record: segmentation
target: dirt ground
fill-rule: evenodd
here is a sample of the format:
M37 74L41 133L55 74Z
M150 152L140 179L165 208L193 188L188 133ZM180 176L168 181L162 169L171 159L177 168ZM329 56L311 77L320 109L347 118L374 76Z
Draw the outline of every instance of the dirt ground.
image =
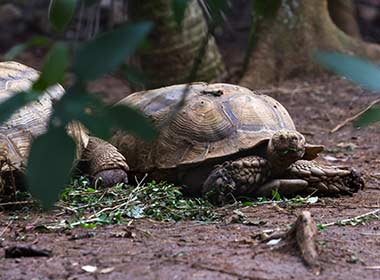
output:
M376 125L360 129L353 128L350 123L334 134L329 132L335 126L364 108L377 96L362 90L339 78L327 76L313 80L295 80L284 83L277 89L265 89L266 93L278 99L289 110L299 130L306 135L308 142L326 145L326 151L319 160L325 163L355 167L361 171L366 181L366 188L352 197L322 198L315 204L298 206L283 204L270 204L240 209L254 225L231 223L228 217L215 223L183 222L171 223L142 219L133 221L130 226L122 225L105 226L92 229L81 228L44 232L38 229L38 225L63 218L55 212L39 213L25 211L11 212L0 212L0 279L90 279L380 279L380 218L372 216L357 225L331 226L319 232L317 244L321 266L320 276L305 266L296 250L288 246L271 246L259 244L258 237L266 230L283 229L295 221L297 214L304 210L310 211L317 223L329 223L356 216L380 209L380 159L378 159L380 126ZM52 251L52 256L9 259L4 257L5 249L14 245L32 245ZM117 100L129 91L125 83L113 77L107 77L94 86L112 93L107 101ZM39 67L38 57L32 61L21 55L20 61ZM82 268L87 265L98 267L96 272L87 272Z

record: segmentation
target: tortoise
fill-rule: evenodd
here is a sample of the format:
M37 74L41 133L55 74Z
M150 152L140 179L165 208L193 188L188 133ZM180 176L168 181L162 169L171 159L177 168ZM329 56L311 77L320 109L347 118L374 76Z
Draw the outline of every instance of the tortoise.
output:
M63 87L59 85L55 85L47 90L37 102L33 102L17 111L4 123L0 125L0 168L3 186L6 180L4 174L23 173L31 142L39 135L46 131L49 118L54 100L61 98L64 93ZM82 166L86 166L89 173L95 178L102 178L104 186L108 186L118 182L127 182L127 176L128 166L124 157L117 150L114 146L98 138L94 137L88 135L83 127L77 123L73 123L68 126L68 131L77 143L77 156L80 161ZM38 78L39 72L32 68L16 62L9 61L7 62L0 62L0 103L15 95L18 91L24 91L28 89L34 80Z
M131 175L149 173L152 178L171 182L184 186L185 192L207 194L216 201L222 200L230 194L237 196L270 196L274 189L285 195L316 192L323 194L350 194L362 188L364 183L358 172L353 169L324 166L313 161L323 149L323 146L307 144L303 135L296 130L294 123L284 106L269 96L257 94L244 87L228 84L193 83L189 85L175 85L152 90L137 92L128 96L118 103L132 106L149 118L160 131L157 139L152 142L146 142L130 134L116 132L110 140L128 160ZM185 91L187 92L184 106L179 109L177 105Z

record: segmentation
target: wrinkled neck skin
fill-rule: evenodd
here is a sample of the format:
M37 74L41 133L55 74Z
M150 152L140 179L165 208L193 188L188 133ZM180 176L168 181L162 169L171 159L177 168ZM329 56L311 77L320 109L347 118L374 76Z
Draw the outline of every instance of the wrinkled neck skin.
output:
M286 170L289 166L299 159L297 156L297 158L291 155L286 156L282 157L279 157L275 154L269 154L268 152L268 159L271 166L271 173L273 177L277 178L281 176Z

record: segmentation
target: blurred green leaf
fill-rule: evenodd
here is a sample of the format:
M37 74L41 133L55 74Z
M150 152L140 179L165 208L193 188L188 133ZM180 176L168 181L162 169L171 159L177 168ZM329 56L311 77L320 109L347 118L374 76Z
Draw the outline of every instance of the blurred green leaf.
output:
M68 49L64 43L56 43L46 57L41 73L38 80L34 82L33 87L32 85L33 90L40 91L44 91L49 87L58 83L62 83L64 77L65 71L68 65L69 60L68 53Z
M256 0L252 0L252 9L254 14L260 17L266 18L275 16L282 3L282 0L274 0L268 1Z
M84 5L88 7L89 6L91 6L95 4L100 3L101 0L84 0Z
M22 43L14 46L4 54L4 59L7 61L12 60L16 57L21 53L25 51L28 47L28 44L26 43Z
M48 132L38 137L33 141L28 160L26 175L29 189L33 196L41 201L44 208L50 208L58 198L60 193L69 179L75 156L75 142L66 132L64 127L50 128Z
M93 135L105 139L111 137L111 128L118 128L135 134L147 140L150 140L154 138L156 134L153 124L140 113L137 111L129 107L119 105L111 107L107 106L98 98L94 95L86 92L85 88L78 85L75 87L70 87L62 99L55 104L55 110L52 117L52 123L59 119L58 123L64 125L73 120L77 120L79 121L90 130Z
M156 136L156 131L154 125L145 117L141 113L134 109L123 105L116 105L111 107L107 113L110 122L113 126L121 129L125 131L130 132L146 140L153 140Z
M42 36L33 36L29 41L24 43L18 44L14 46L4 54L4 58L6 61L11 60L12 60L28 48L33 47L41 47L46 46L50 44L50 40L46 37Z
M104 115L106 108L105 104L93 94L88 93L85 88L79 85L75 85L67 90L66 94L55 104L55 108L51 120L52 123L60 123L64 126L73 120L78 120L91 131L92 134L100 138L106 139L111 136L110 131L112 124Z
M132 65L128 65L124 64L122 68L122 71L123 75L128 82L133 86L144 86L148 84L149 80L141 70L137 68Z
M132 54L144 39L152 28L152 24L148 22L142 22L135 24L127 24L104 34L98 37L94 40L81 46L76 53L73 68L78 77L83 80L92 80L100 77L105 74L115 70L123 63L128 56Z
M376 122L380 122L380 107L378 106L374 106L364 113L354 124L357 127L361 127L366 126L372 123Z
M380 68L374 64L370 62L360 58L340 53L320 51L315 53L314 58L316 60L322 65L338 74L343 76L347 78L353 82L369 90L374 91L380 91Z
M49 16L49 20L54 27L55 28L59 31L63 31L68 24L71 20L75 13L76 8L78 3L78 0L51 0L50 2L48 16Z
M39 94L39 93L31 91L27 91L23 92L20 92L7 99L6 101L0 103L0 124L8 120L17 110L26 105L30 102L38 100Z
M224 20L224 14L225 12L228 8L228 0L207 0L209 1L204 1L208 8L208 10L215 25L221 24Z
M177 24L180 26L184 18L186 9L188 4L188 0L172 0L171 4L174 18Z

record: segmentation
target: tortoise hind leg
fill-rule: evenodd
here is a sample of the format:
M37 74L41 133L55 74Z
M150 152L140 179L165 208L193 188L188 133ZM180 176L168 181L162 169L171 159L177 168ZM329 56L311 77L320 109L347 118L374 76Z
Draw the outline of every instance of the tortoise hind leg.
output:
M224 204L229 196L246 196L255 192L256 188L266 182L270 176L270 164L266 159L256 156L249 156L233 161L226 161L221 165L217 165L213 171L210 174L203 184L202 189L202 193L213 202L219 204Z
M290 166L286 172L285 177L293 179L301 179L308 182L308 187L307 192L315 192L318 194L328 195L347 194L352 194L364 188L364 181L360 174L353 169L340 168L332 166L325 166L317 164L311 161L299 160Z
M93 177L95 181L101 178L102 186L109 187L115 184L120 183L128 183L127 172L129 169L126 160L122 154L120 154L116 147L105 141L101 139L94 137L90 137L88 144L86 148L83 153L83 159L87 166L88 171Z

